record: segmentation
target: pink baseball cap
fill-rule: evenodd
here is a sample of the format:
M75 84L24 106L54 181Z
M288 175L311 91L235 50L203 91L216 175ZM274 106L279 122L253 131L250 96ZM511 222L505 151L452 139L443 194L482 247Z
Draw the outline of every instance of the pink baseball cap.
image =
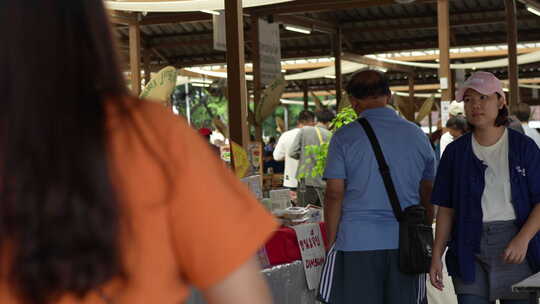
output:
M456 101L463 101L463 96L466 90L470 88L475 90L480 93L486 95L497 93L505 100L505 95L502 86L501 81L494 75L492 73L479 71L472 74L459 89L456 96Z

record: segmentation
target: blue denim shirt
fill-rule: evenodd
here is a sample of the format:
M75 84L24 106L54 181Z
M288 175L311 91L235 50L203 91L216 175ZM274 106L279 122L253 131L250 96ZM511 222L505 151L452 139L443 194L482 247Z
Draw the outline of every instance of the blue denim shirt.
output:
M432 195L432 204L454 209L454 220L446 258L447 267L450 275L459 277L465 282L474 282L475 276L474 255L479 252L480 241L482 229L482 216L481 199L484 189L485 183L484 179L486 167L474 154L472 146L472 134L468 133L450 144L445 151L440 162ZM508 129L509 150L509 172L512 202L516 215L515 223L519 228L523 226L535 205L540 203L540 150L532 139L514 130ZM527 255L527 260L534 272L540 271L540 234L536 234L529 244Z
M327 162L324 174L324 179L345 179L345 191L336 241L336 249L342 251L364 251L397 249L399 245L399 225L393 213L374 152L365 131L358 122L353 122L339 129L332 137L328 153ZM421 129L412 123L398 116L394 110L382 107L363 111L362 116L367 119L373 128L390 169L391 174L401 207L405 208L420 202L419 185L422 180L433 180L435 176L435 156L428 139Z

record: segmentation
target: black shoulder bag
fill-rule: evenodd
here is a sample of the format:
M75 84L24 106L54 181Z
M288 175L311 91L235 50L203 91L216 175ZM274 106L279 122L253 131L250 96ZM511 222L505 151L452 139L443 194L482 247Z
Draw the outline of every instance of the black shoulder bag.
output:
M430 269L433 241L433 234L432 227L425 224L426 209L420 205L413 205L402 210L398 200L397 194L390 174L390 169L387 164L380 146L375 134L369 122L364 117L357 120L364 129L370 141L378 163L380 172L395 216L399 224L399 267L401 272L408 274L415 274L428 273Z

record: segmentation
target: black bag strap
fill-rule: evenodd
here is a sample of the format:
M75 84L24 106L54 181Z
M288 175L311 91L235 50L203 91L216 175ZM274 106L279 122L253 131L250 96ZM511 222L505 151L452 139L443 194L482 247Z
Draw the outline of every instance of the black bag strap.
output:
M382 177L387 193L390 202L395 216L398 222L402 219L402 211L396 191L390 174L390 169L384 157L382 150L375 134L371 126L368 121L364 118L359 118L358 121L361 125L366 133L371 143L372 148L375 154L378 164L380 173Z

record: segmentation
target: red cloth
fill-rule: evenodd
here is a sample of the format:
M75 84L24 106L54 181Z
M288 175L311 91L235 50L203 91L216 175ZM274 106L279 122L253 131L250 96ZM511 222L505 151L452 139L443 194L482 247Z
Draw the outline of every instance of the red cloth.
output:
M269 261L272 266L282 264L289 263L297 260L301 260L301 255L295 230L289 227L280 227L266 244L265 247ZM325 247L328 248L328 242L324 223L319 223Z

